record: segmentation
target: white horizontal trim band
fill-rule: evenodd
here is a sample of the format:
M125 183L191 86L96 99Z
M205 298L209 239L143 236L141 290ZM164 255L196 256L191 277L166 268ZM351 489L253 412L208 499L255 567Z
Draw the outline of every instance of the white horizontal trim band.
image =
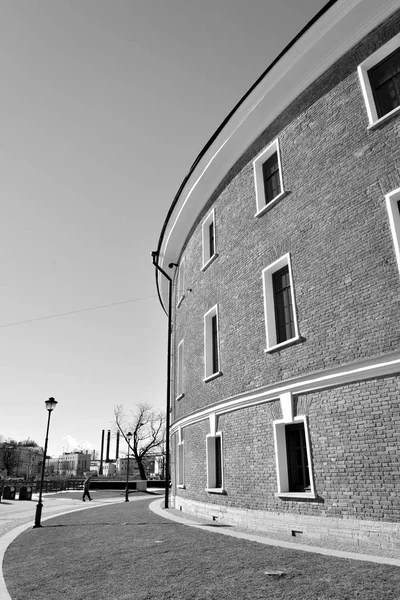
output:
M288 380L272 384L249 393L242 394L226 399L220 403L211 405L180 419L171 425L170 433L174 433L179 428L209 418L210 414L218 415L278 399L281 394L288 392L295 394L304 393L338 385L343 385L371 378L400 373L400 351L382 356L365 360L332 369L309 374Z

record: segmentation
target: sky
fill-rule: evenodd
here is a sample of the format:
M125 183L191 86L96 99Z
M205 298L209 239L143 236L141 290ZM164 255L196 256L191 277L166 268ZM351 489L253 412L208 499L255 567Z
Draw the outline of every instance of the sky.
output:
M161 229L174 196L195 158L231 109L285 46L325 4L323 0L1 0L0 41L0 276L0 435L20 441L29 438L44 446L47 418L44 401L52 395L59 402L51 417L48 453L53 456L78 449L99 451L102 430L113 429L113 407L122 404L129 413L141 401L163 410L166 402L166 367L167 319L158 300L150 251L156 250Z

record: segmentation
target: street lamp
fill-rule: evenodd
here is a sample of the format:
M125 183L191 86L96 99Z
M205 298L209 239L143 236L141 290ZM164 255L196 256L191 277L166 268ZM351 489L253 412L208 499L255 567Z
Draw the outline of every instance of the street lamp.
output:
M128 498L129 491L128 487L129 483L129 459L130 441L132 437L132 433L129 431L126 435L127 444L128 444L127 464L127 472L126 481L125 498L125 502L129 502L129 496Z
M35 521L33 528L41 527L41 516L43 504L42 503L42 497L43 485L45 470L45 464L47 452L48 438L49 429L51 413L57 405L57 401L51 396L45 403L48 413L48 417L46 434L42 467L40 486L39 495L39 500L36 508Z

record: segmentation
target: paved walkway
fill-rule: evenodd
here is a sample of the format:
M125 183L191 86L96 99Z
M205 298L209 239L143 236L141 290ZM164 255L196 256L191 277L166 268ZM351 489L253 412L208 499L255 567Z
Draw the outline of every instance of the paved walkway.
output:
M173 509L166 510L162 508L164 500L163 496L150 503L149 509L163 518L194 528L211 531L222 535L251 541L266 545L350 559L391 565L400 567L400 559L395 559L319 548L302 544L286 542L242 531L235 528L225 528L211 522L191 517ZM37 498L31 501L5 501L0 504L0 564L2 565L5 552L10 543L21 533L33 526ZM124 502L124 495L115 491L113 495L98 495L93 491L93 501L83 504L78 494L73 498L61 494L44 496L43 500L44 504L42 516L42 521L76 511L85 510L107 505ZM0 600L11 600L5 584L1 569L0 576ZM139 494L130 496L130 501L149 500L149 496L145 494Z

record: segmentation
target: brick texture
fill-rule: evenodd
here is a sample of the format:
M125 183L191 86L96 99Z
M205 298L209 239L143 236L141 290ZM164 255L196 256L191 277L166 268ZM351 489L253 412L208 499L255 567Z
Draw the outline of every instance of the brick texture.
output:
M400 11L375 30L305 91L262 135L245 153L217 188L182 247L186 266L184 299L173 315L174 370L177 344L184 338L184 397L173 404L172 422L233 396L300 375L347 364L360 359L378 357L399 348L400 322L399 316L400 282L384 195L400 186L400 120L398 116L371 131L357 74L357 65L400 30ZM310 517L389 522L400 522L398 491L400 483L399 450L400 421L398 377L388 377L301 395L295 399L297 414L308 414L318 501L293 501L276 498L276 473L272 421L279 418L279 403L272 402L220 416L217 427L223 432L225 496L206 493L205 435L210 431L206 420L184 428L186 489L178 491L182 502L208 503L218 507ZM301 342L267 354L261 270L289 251L291 255L295 298ZM280 147L284 187L288 194L261 217L255 218L256 207L252 160L278 135ZM221 377L204 384L203 315L218 302L219 312ZM215 207L217 259L203 272L201 223L211 206Z
M356 70L357 64L400 29L400 18L398 14L344 58L302 96L262 135L228 176L210 201L215 206L217 259L202 273L202 242L201 221L211 205L201 214L184 248L186 267L185 298L174 314L174 359L178 342L185 339L185 399L174 406L175 419L222 398L299 374L335 366L364 357L372 357L398 348L400 331L399 310L400 294L399 277L384 199L384 194L400 186L400 121L397 117L376 130L367 130L367 116ZM287 252L291 252L296 306L302 343L271 354L264 354L266 343L261 270ZM288 195L258 220L254 216L256 209L252 160L275 136L279 136L284 184ZM221 368L223 377L204 384L203 316L217 302L219 307Z

